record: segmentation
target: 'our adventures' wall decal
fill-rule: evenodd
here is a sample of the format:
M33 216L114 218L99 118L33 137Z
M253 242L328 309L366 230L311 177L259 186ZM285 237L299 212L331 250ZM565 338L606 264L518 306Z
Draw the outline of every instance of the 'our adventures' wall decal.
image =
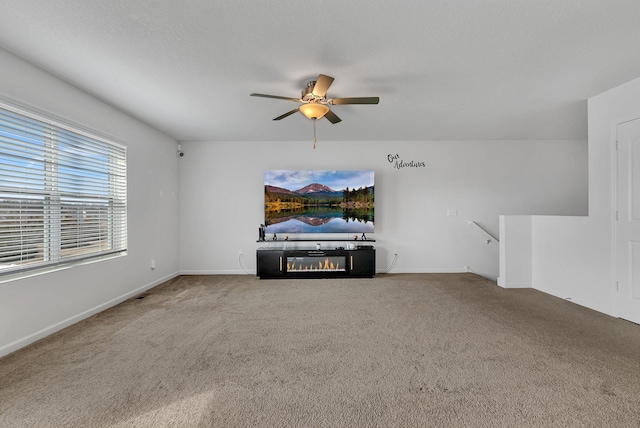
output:
M397 169L406 168L422 168L426 167L426 163L422 161L418 161L412 160L406 163L404 160L400 159L400 155L396 153L397 154L388 154L387 157L388 162L393 165L393 167Z

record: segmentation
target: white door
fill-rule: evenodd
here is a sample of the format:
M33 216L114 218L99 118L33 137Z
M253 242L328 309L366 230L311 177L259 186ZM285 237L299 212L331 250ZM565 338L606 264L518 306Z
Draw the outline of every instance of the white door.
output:
M617 133L618 137L617 164L617 211L616 234L617 286L616 303L618 317L640 324L640 118L617 125Z

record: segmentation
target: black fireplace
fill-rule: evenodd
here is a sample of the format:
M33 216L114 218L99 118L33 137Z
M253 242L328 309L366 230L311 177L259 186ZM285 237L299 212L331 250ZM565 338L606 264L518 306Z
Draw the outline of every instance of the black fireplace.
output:
M262 248L257 250L257 274L261 279L274 278L329 278L352 277L375 277L375 250L372 248L353 250L336 249L330 250L273 249L269 248Z

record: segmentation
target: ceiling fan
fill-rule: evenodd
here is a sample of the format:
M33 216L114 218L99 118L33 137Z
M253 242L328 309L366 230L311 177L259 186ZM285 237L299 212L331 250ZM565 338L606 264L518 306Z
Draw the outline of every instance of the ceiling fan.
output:
M325 117L334 125L342 120L326 105L366 104L379 104L379 97L363 97L335 98L327 99L326 96L327 91L335 78L320 74L316 80L308 82L307 86L303 89L301 98L296 98L255 93L249 95L253 96L286 100L303 103L299 107L273 119L274 120L280 120L289 116L299 111L305 116L310 119L315 120Z

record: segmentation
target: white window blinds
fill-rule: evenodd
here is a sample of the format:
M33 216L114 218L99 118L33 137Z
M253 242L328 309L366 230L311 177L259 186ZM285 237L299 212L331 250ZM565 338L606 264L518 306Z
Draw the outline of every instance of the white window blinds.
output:
M126 199L126 147L53 121L0 103L0 274L48 266L99 256L126 251L127 243Z

